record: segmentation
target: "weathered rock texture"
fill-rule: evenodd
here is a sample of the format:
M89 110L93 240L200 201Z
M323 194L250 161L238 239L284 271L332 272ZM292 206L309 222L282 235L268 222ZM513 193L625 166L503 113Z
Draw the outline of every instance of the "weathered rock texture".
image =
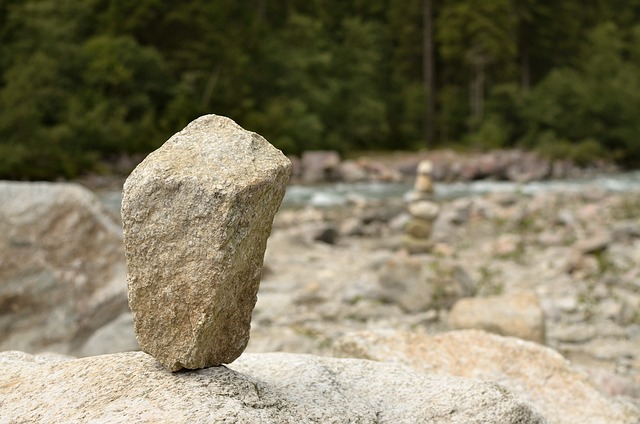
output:
M115 217L108 212L93 193L76 184L11 182L3 181L0 185L0 350L17 349L34 352L46 349L67 353L72 352L89 337L93 331L127 310L122 231Z
M544 314L535 292L531 291L526 291L504 295L468 298L461 299L455 303L449 315L449 324L456 329L480 329L497 333L504 336L512 336L544 344L545 340L545 323Z
M0 353L0 409L2 422L93 422L126 423L136 422L189 423L228 422L239 423L502 423L541 423L545 420L527 404L497 385L473 379L444 376L429 376L401 365L351 359L343 359L281 353L265 354L245 354L229 368L219 367L176 374L167 373L149 356L142 352L114 354L67 361L62 358L34 357L17 352Z
M255 305L265 250L273 219L283 197L291 168L290 161L258 134L246 131L228 118L208 114L192 122L144 160L131 174L124 185L122 211L129 292L129 303L132 310L137 338L142 349L155 357L171 371L187 368L193 369L233 362L243 351L248 341L252 309Z
M334 348L337 355L400 363L425 372L474 378L498 383L520 398L531 402L550 423L639 423L640 411L631 404L619 402L603 395L591 384L585 375L579 372L555 350L514 338L508 338L476 330L455 331L434 336L390 330L351 332L335 343Z

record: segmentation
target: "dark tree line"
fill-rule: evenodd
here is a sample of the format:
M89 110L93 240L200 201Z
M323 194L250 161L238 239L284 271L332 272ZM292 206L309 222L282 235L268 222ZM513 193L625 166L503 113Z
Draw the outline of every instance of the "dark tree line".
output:
M48 178L101 171L104 163L125 154L150 151L197 116L211 112L231 117L244 127L259 133L289 154L311 149L336 149L344 153L374 150L429 148L447 146L475 149L522 147L580 161L606 157L634 167L640 160L640 0L579 2L574 0L361 0L349 1L257 0L242 2L228 0L176 2L156 0L0 0L0 178Z

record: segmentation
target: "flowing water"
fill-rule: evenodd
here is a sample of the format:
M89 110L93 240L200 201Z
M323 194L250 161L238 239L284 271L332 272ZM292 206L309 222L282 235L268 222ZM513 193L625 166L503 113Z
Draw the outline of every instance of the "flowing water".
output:
M532 194L543 192L576 192L592 190L611 192L623 192L640 191L640 171L602 176L586 179L536 181L527 183L520 183L501 181L482 181L447 183L435 183L435 199L448 199L497 192ZM319 207L327 207L344 205L352 198L383 199L403 198L413 187L408 183L338 183L333 184L310 186L293 185L288 188L283 202L284 206L296 207L309 205Z

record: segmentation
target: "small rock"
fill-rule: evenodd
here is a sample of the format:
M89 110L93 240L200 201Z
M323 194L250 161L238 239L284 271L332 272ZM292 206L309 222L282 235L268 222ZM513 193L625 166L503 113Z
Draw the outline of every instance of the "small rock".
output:
M608 247L611 242L611 235L608 233L601 233L595 235L590 238L581 240L574 244L574 249L583 254L593 254L598 253L604 251Z
M273 219L283 197L291 169L290 161L258 134L247 132L230 119L208 114L192 122L144 160L131 174L124 185L122 211L129 291L129 302L133 315L136 334L142 350L157 358L168 369L174 372L183 368L195 369L232 362L242 353L248 343L251 315L256 299L267 240L270 233Z
M347 160L339 164L338 172L341 180L348 183L352 183L366 181L368 178L368 174L365 168L360 163L351 160Z
M449 321L452 327L458 329L481 329L497 333L506 336L513 336L543 344L545 340L545 330L544 313L534 292L522 292L520 293L480 298L467 298L459 300L453 307L449 316Z
M323 242L327 244L334 245L337 243L338 237L338 233L336 229L331 225L327 225L317 229L317 233L313 236L313 240Z

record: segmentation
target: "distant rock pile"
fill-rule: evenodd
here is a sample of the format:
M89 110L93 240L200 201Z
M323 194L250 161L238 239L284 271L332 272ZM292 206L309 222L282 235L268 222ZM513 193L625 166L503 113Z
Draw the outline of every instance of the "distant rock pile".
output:
M133 315L136 333L141 349L152 355L171 371L202 368L232 362L243 352L248 342L252 309L255 305L267 239L270 234L273 218L282 200L291 170L290 160L258 134L246 131L230 119L214 115L207 115L195 120L145 159L131 174L124 185L122 208L129 302Z
M404 247L411 253L426 253L430 251L432 247L432 243L430 239L433 227L433 223L438 216L440 209L437 203L433 201L434 186L431 174L433 167L430 161L426 160L419 163L417 170L417 174L414 189L409 195L409 202L408 209L411 216L410 220L406 224L405 230Z

